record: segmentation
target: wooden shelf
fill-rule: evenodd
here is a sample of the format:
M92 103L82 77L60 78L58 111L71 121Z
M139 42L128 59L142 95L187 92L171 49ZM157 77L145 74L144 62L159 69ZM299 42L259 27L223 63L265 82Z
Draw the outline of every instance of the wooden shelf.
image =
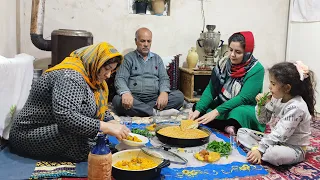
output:
M201 96L198 93L197 97L194 97L194 93L195 89L199 91L197 93L201 92L202 95L202 93L208 84L210 80L211 74L212 71L195 71L192 69L190 69L181 67L179 68L180 72L180 90L183 92L185 100L189 102L194 102L192 103L199 101Z
M185 73L196 75L211 75L211 71L212 73L211 69L210 71L194 71L196 70L181 67L180 68L179 67L180 71L187 72Z

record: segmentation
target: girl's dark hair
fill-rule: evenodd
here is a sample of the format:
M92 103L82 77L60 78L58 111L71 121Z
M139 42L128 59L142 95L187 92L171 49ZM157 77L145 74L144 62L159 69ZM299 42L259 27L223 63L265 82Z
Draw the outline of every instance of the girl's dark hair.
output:
M115 57L114 57L105 62L102 67L104 67L108 65L113 63L117 63L116 69L120 66L122 58L120 57L122 56L117 56Z
M229 37L228 42L228 46L230 46L231 42L240 42L241 45L244 50L246 45L245 41L245 37L240 33L237 33L233 34L233 35Z
M316 103L315 96L315 92L314 90L316 85L314 79L314 75L312 71L309 71L308 77L306 78L302 81L300 79L300 75L296 67L293 63L289 62L283 62L276 64L269 69L269 72L276 80L284 85L289 84L291 87L290 94L291 96L295 96L300 95L306 103L308 107L310 114L314 117L316 113L315 108L314 108Z

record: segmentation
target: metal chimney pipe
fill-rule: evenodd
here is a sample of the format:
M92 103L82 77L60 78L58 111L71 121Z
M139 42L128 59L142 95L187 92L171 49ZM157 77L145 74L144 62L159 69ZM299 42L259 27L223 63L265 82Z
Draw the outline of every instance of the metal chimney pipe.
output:
M38 48L42 50L49 51L51 51L51 40L45 40L43 37L44 18L45 8L45 0L32 0L31 22L30 33L32 43Z

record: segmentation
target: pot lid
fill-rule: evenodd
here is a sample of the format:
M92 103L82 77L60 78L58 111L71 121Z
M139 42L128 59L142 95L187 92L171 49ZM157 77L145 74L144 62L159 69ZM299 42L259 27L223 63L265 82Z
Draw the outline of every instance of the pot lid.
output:
M170 163L179 164L183 165L187 164L188 160L168 150L163 149L163 147L142 147L141 149L144 153L153 157L155 157L161 159L170 161Z

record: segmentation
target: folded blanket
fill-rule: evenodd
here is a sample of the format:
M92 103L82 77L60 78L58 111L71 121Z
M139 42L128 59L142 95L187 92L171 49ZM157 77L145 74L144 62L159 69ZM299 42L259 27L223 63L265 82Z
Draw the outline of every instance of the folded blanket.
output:
M0 56L0 91L0 136L4 138L4 139L8 139L13 117L17 112L21 110L25 103L28 97L32 82L33 76L33 63L34 57L26 54L20 54L12 58L7 58Z

